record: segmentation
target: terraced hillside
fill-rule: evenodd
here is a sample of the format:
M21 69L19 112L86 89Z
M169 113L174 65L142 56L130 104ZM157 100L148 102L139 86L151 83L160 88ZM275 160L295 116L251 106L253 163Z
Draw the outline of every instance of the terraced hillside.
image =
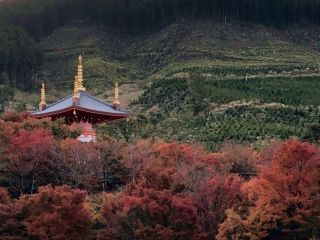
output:
M304 138L308 137L308 131L320 122L319 97L320 77L320 36L316 29L282 30L260 26L242 26L238 24L225 25L211 22L194 22L171 25L157 32L143 35L125 35L103 27L90 25L80 22L73 22L57 30L41 42L41 47L45 50L43 71L43 79L48 82L52 101L71 90L76 67L76 61L79 54L84 54L85 83L89 90L103 99L112 100L112 86L115 81L120 81L123 105L130 105L135 114L131 121L119 127L118 132L108 126L99 126L100 135L110 134L122 138L125 131L125 138L136 137L159 137L164 139L188 142L204 142L210 148L216 148L227 140L233 140L260 144L275 139L282 139L291 137Z
M319 77L299 77L295 78L264 78L253 80L230 80L226 79L220 80L192 78L188 79L175 78L159 80L155 83L140 97L137 105L147 113L147 128L143 128L143 134L148 136L159 137L170 140L205 143L210 148L215 149L225 141L230 141L246 142L254 144L258 147L265 143L275 139L299 138L314 141L319 141L320 114L319 101Z
M271 74L302 70L308 67L313 69L302 74L313 73L314 68L319 68L319 35L316 30L310 29L295 31L282 31L260 26L244 27L237 25L224 25L208 22L201 22L170 25L162 30L151 34L134 36L121 34L102 27L88 25L81 22L74 22L58 29L40 43L45 51L45 58L43 70L45 80L55 83L58 87L64 82L71 83L75 69L76 56L82 52L85 56L86 77L91 80L87 83L92 88L97 88L98 84L106 84L117 79L124 82L132 82L137 83L140 79L147 83L149 79L174 76L184 76L194 74L209 76L216 75L220 76Z

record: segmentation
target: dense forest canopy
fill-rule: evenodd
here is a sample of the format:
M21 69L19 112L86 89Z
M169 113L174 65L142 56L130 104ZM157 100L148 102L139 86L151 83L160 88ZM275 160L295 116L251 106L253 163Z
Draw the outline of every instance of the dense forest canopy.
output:
M79 19L112 27L121 32L129 33L150 32L175 22L183 22L187 19L210 19L221 22L240 21L284 27L290 25L315 25L320 23L320 1L316 0L286 0L280 1L270 0L145 0L29 0L2 0L0 4L0 39L2 43L0 49L0 74L4 73L8 75L12 86L29 90L41 67L41 55L34 42L42 39L58 27L63 25L72 20Z
M318 24L320 20L319 12L320 8L320 2L317 0L284 0L282 1L270 0L174 0L170 1L166 0L108 0L104 1L98 0L34 0L30 1L22 0L5 0L0 3L0 9L2 18L9 20L22 26L31 34L37 38L49 33L54 28L72 19L78 18L87 19L126 30L145 30L151 30L168 24L173 22L180 21L184 18L210 18L222 21L247 21L251 23L259 23L278 26L284 26L294 24Z
M41 51L36 45L33 39L28 36L22 28L11 25L7 25L3 24L5 25L1 25L0 38L1 43L0 48L0 73L4 78L9 77L8 85L17 88L17 87L22 88L29 89L31 88L38 70L38 68L41 62Z
M319 201L320 149L314 145L293 140L273 142L260 151L255 150L248 146L228 143L216 152L209 152L199 145L171 143L165 143L159 140L139 140L128 143L110 138L103 139L99 137L96 142L83 144L75 139L79 134L79 129L63 124L63 121L53 122L48 119L40 120L29 118L24 114L7 113L0 118L0 239L41 239L72 240L76 239L119 240L137 239L142 240L214 240L245 239L249 240L310 239L320 239Z

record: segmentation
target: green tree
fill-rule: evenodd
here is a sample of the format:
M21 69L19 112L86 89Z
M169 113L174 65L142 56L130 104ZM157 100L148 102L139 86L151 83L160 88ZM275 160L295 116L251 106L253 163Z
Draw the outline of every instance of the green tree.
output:
M14 93L13 89L8 86L0 84L0 113L3 113L5 111L5 107L9 101L10 100L11 100L14 95Z
M308 126L303 135L302 139L305 140L312 142L317 143L320 141L320 123L316 123L318 124L313 124L309 126Z

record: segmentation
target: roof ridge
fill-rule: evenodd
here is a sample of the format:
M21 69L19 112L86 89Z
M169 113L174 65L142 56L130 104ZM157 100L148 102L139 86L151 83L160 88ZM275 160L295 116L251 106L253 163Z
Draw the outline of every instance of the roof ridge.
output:
M83 94L94 100L99 102L100 103L108 106L112 108L113 109L114 109L113 105L112 105L108 103L104 102L101 100L93 96L87 92L81 92L81 94ZM131 112L128 110L118 109L120 110L116 110L116 111L127 112Z
M47 109L60 103L73 96L71 95L69 95L65 97L58 101L53 103L46 106L46 110Z
M81 92L81 94L84 94L93 99L103 104L108 105L108 106L113 108L113 105L107 103L102 101L102 100L99 99L86 92Z

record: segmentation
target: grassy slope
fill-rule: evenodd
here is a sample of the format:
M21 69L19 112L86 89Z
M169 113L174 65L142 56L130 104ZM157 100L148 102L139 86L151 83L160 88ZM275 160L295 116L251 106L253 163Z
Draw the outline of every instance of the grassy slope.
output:
M43 70L43 79L50 84L50 90L48 94L52 101L71 91L76 67L77 56L84 53L85 84L92 93L108 101L112 101L112 83L117 80L121 83L122 99L125 106L137 98L145 88L146 93L134 107L146 114L149 121L144 130L144 136L157 136L184 141L220 142L227 138L242 141L253 141L257 139L265 139L294 136L300 137L306 125L318 121L318 109L307 110L303 104L317 104L317 91L319 83L320 49L318 30L310 29L289 30L283 31L261 26L224 25L208 22L194 22L183 24L174 24L154 33L137 36L123 35L111 30L78 22L74 22L57 30L41 42L45 54ZM293 96L283 89L291 86L290 79L296 80L293 89L295 94L301 94L302 100L300 106L294 106L294 101L286 101ZM170 88L166 86L171 83L174 90L180 78L184 83L184 89L170 97ZM290 112L297 108L304 112L302 120L297 120L300 113ZM279 89L272 98L268 97L271 88ZM289 106L274 104L265 108L263 104L279 102ZM254 84L241 84L247 77L248 81L252 80ZM226 84L216 84L215 81L233 81ZM293 119L283 117L286 113L291 114ZM297 89L305 86L308 88L301 92ZM305 76L310 77L312 84L305 80ZM292 121L296 123L292 128L288 126ZM162 121L151 120L156 116ZM245 111L237 108L245 105ZM264 93L264 86L269 92ZM150 87L151 82L157 84ZM255 109L263 109L262 113ZM233 133L230 128L237 129ZM235 108L235 113L229 110ZM186 94L181 97L181 92ZM282 98L282 93L287 96ZM207 106L202 106L202 101Z
M74 78L76 71L77 61L79 54L84 54L84 59L85 71L86 85L90 88L98 88L102 81L105 82L112 82L118 79L127 79L127 75L123 74L123 65L117 60L113 58L117 45L114 49L114 43L112 39L98 27L85 25L81 23L72 23L57 30L48 37L42 41L41 45L44 50L45 54L43 70L44 78L58 88L64 88L66 83L67 83L70 88L73 84Z
M45 63L43 69L45 79L51 82L56 82L57 87L65 82L72 83L75 69L77 55L83 52L85 56L86 78L91 79L87 83L91 88L96 88L100 85L119 80L124 82L142 80L146 80L151 76L160 77L187 70L196 66L206 67L227 66L241 66L248 67L253 66L288 65L292 66L307 65L320 65L317 36L316 31L311 29L296 31L281 31L260 26L250 27L243 27L236 25L229 25L225 26L216 23L198 22L187 24L175 24L155 33L135 37L118 34L113 31L80 23L73 23L57 30L42 42L42 46L45 50Z

